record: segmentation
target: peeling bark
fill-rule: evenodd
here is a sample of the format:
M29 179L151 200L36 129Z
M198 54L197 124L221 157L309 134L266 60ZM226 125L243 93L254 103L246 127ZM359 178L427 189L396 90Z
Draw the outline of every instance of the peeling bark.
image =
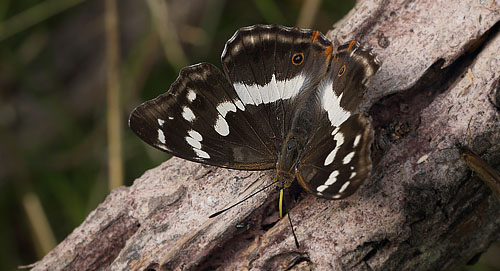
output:
M371 115L378 135L373 154L375 164L372 175L354 195L344 200L330 201L317 198L295 187L289 190L290 212L301 247L295 247L287 219L277 219L277 193L272 189L262 192L230 211L211 219L207 216L243 198L272 180L273 172L245 172L205 166L174 158L147 172L130 187L116 190L65 240L35 266L33 270L210 270L217 268L232 270L441 270L464 264L500 238L500 202L466 165L454 147L457 143L468 144L467 126L470 118L471 148L493 167L500 168L500 117L499 113L500 49L500 1L495 1L406 1L360 1L349 15L327 34L330 39L339 44L355 37L368 47L372 47L384 65L372 80L367 101L363 106Z

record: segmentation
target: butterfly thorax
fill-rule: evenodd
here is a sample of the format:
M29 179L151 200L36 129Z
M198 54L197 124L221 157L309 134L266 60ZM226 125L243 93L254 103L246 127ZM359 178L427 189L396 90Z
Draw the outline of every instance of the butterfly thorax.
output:
M314 90L310 91L306 91L309 95L300 100L297 105L297 109L293 118L291 127L283 143L276 165L278 180L280 183L280 187L287 187L296 178L296 170L300 162L300 160L306 148L307 142L313 128L316 104L316 99L314 94Z
M290 134L286 141L284 142L282 150L276 165L277 174L278 176L278 180L280 184L279 186L283 187L292 182L295 177L295 171L296 165L299 160L300 148L298 140L294 136Z

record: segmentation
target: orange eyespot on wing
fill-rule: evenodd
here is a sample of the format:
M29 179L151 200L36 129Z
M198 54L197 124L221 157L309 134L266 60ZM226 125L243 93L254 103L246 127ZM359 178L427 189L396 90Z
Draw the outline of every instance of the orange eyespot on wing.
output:
M344 74L346 70L346 66L344 64L339 70L337 75L339 76L337 77L340 77Z
M304 60L304 54L302 53L295 53L294 55L293 53L292 59L292 63L297 66L302 64Z

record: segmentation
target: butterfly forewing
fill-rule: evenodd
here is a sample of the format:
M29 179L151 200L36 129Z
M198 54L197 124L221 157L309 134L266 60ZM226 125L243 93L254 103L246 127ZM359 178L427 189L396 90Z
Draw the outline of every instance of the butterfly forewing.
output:
M238 30L232 38L227 43L222 56L222 61L224 69L245 107L250 118L261 124L258 133L263 137L275 142L276 151L280 152L280 147L290 126L291 119L295 112L294 103L306 84L311 78L320 77L325 73L328 65L327 59L331 56L323 53L327 48L331 48L331 44L321 35L314 31L291 28L275 25L269 26L257 25ZM292 60L294 54L301 54L303 60L294 64Z
M147 102L136 108L132 113L130 119L130 126L136 134L149 144L180 157L190 160L219 166L242 169L266 169L274 167L275 154L263 144L252 127L256 124L249 123L242 112L245 110L228 81L218 69L212 65L204 63L188 67L182 70L178 78L171 87L169 91L153 100Z
M331 82L331 88L337 96L342 95L340 106L346 111L355 112L363 99L367 82L376 72L379 68L380 64L374 55L368 50L361 48L357 42L351 41L350 43L340 46L334 54L329 72L325 78L327 81Z

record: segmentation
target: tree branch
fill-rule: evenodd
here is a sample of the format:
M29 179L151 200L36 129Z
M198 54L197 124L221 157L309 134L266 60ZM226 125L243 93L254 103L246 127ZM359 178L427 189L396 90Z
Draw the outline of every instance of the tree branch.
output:
M500 168L500 138L499 111L490 100L498 91L500 68L499 4L496 0L485 6L479 1L462 1L458 6L452 1L360 1L350 14L327 34L336 44L355 38L373 49L384 65L372 80L368 100L364 106L372 115L377 134L377 140L373 158L376 163L372 175L354 195L344 200L328 201L291 189L290 211L301 247L295 247L287 219L277 219L277 193L271 189L261 193L228 212L211 219L207 216L229 205L272 181L273 172L245 172L205 166L174 158L147 172L130 187L116 190L64 241L35 266L34 270L195 270L220 268L230 270L308 270L435 270L448 269L466 262L500 238L500 203L489 190L468 168L454 147L458 143L467 144L467 123L471 119L471 148L495 168Z

